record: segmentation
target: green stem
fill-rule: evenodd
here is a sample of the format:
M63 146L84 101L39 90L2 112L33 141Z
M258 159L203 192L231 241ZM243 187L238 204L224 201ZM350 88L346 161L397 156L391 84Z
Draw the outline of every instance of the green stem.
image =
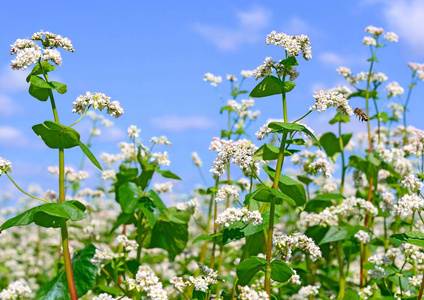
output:
M313 111L311 110L309 111L307 112L309 113L307 113L300 118L290 123L295 123L303 119L307 116Z
M36 199L47 203L51 203L51 202L37 197L29 194L19 187L18 185L11 177L8 173L9 172L4 172L11 181L19 191L20 191L26 195L34 199Z
M346 169L345 162L344 147L342 134L341 127L342 122L339 121L338 124L339 140L339 144L341 151L342 172L340 191L340 195L343 195L344 188L345 176Z
M343 259L344 255L343 254L342 241L338 241L336 245L337 250L337 254L339 266L339 292L337 300L338 299L342 299L344 298L345 288L345 274L343 270L344 268L344 264Z
M92 105L89 105L84 112L75 122L68 126L68 127L72 127L78 123L86 114L91 106Z
M410 86L409 87L409 88L406 101L404 107L403 117L403 121L405 129L406 129L407 124L406 121L406 113L412 91L412 89L415 85L413 81L414 81L414 79L416 71L413 71L413 73Z

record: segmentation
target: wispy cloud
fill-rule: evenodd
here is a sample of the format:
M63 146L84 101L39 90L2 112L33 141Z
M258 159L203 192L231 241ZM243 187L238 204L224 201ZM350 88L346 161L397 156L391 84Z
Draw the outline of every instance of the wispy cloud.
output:
M349 60L344 57L341 56L341 55L331 52L324 52L319 55L319 59L326 64L328 64L332 66L332 67L337 66L346 66L349 64Z
M161 116L159 117L155 117L150 120L152 125L158 128L170 131L182 131L190 129L209 129L214 127L214 123L209 119L205 117L195 116L185 116L187 117L179 116Z
M16 102L13 102L11 98L5 95L0 94L0 107L4 108L0 110L0 116L5 117L9 117L17 114L23 111L23 108L15 103Z
M26 81L27 73L29 73L24 71L18 70L13 70L8 66L3 68L0 72L0 88L6 91L14 92L28 89L29 85Z
M29 140L27 136L20 130L17 128L10 126L0 126L0 144L5 146L12 147L16 147L20 148L21 147L25 147L29 145Z
M404 39L409 45L413 55L420 54L421 58L424 50L424 32L423 28L424 12L424 1L420 0L413 0L411 1L387 1L384 11L384 15L386 20L390 26L390 29L396 32L400 36L400 40Z
M111 142L115 142L123 140L127 139L126 138L126 133L121 128L115 127L109 127L105 128L101 128L102 133L99 137L99 140L104 141Z
M222 50L234 50L245 44L251 44L263 39L262 29L263 30L270 24L271 12L260 6L253 6L250 10L244 11L238 11L234 14L237 20L237 24L234 28L224 27L217 25L202 24L198 23L194 25L194 30L211 42L218 48Z

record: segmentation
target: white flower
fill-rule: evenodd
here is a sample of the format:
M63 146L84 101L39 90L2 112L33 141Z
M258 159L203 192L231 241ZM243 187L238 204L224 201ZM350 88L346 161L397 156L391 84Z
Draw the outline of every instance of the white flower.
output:
M413 193L417 193L418 192L422 189L423 185L422 181L415 177L415 175L411 174L407 176L406 176L402 182L401 183L402 186L410 188Z
M162 152L157 152L152 154L152 162L157 164L165 166L169 166L170 162L170 160L168 160L168 154L166 150L165 152L161 153Z
M385 32L383 28L378 28L374 26L371 25L367 27L366 26L365 31L373 35L377 36L383 34Z
M162 136L158 137L152 137L150 140L151 143L157 144L172 145L172 143L168 141L167 137L165 136Z
M231 207L229 208L228 208L223 212L217 216L216 223L228 227L232 224L239 221L242 221L246 223L252 222L253 225L258 225L262 223L262 217L259 211L255 210L256 211L250 211L246 208L239 209Z
M380 279L388 276L390 274L387 271L382 268L378 266L376 266L374 270L368 270L368 274L369 274L371 278L376 279Z
M272 129L268 127L269 123L269 122L265 124L264 124L255 134L258 140L261 140L265 138L272 130Z
M40 49L38 48L25 48L23 49L18 51L16 57L11 61L12 63L11 67L15 70L26 70L28 66L38 62L41 57L42 54Z
M74 113L83 114L88 106L92 106L94 109L98 109L101 111L107 107L107 113L117 118L117 117L121 116L124 112L123 108L120 106L118 101L109 102L110 97L106 97L104 93L98 93L92 94L87 91L85 95L80 95L73 103L74 109L71 111Z
M115 180L116 178L116 174L114 170L106 170L102 172L101 178L104 180L109 180L107 179Z
M403 217L406 217L414 211L418 210L422 210L424 207L424 200L414 193L413 195L405 195L401 197L401 198L395 206L394 204L394 210L396 215L399 215Z
M358 241L363 243L365 244L370 242L371 236L368 232L361 230L359 230L354 236Z
M244 78L249 78L253 76L254 75L252 70L243 70L242 69L241 74Z
M408 62L408 66L412 69L411 70L415 71L424 70L424 64L418 63L414 63Z
M311 296L318 295L319 291L320 285L318 282L315 286L310 285L302 287L301 287L297 294L293 295L291 298L291 299L296 300L303 300L311 298L309 297Z
M239 286L239 290L240 292L238 296L238 299L241 300L269 300L269 298L268 294L264 291L256 291L248 286Z
M283 259L287 262L290 260L293 250L299 248L303 251L309 254L312 261L314 261L321 257L322 255L320 248L316 245L313 239L299 233L295 233L289 236L285 235L277 236L273 238L273 243L277 248Z
M187 284L183 281L182 277L177 277L175 276L171 278L170 283L172 283L175 289L178 291L182 293Z
M91 260L92 263L95 264L101 263L107 260L110 260L116 257L116 255L109 250L108 249L104 249L102 250L96 249L95 252L95 254Z
M167 182L163 183L158 183L154 184L153 190L158 193L160 194L165 193L170 193L172 192L172 188L173 186L172 182Z
M5 300L11 300L20 299L24 298L29 297L32 292L32 291L28 284L25 280L21 279L8 284L10 285L7 288L0 292L0 299Z
M420 287L421 284L423 279L423 275L421 274L420 274L417 276L409 277L408 280L409 280L409 284L416 287Z
M228 74L226 75L226 79L232 82L238 81L236 80L238 79L234 76L236 75Z
M389 92L388 94L388 98L396 96L401 95L404 93L404 89L396 82L390 82L392 83L388 83L385 89Z
M371 263L375 264L379 266L380 265L386 265L386 266L391 264L391 260L388 256L379 254L375 254L377 255L370 256L368 260Z
M384 39L391 42L398 42L398 38L399 38L397 34L393 32L388 32L384 35Z
M146 266L140 266L136 275L134 279L128 279L127 282L130 290L134 289L138 291L142 291L146 292L148 298L154 300L167 300L168 298L166 292L163 288L162 284L159 279L154 273L150 267Z
M210 73L206 73L203 80L209 82L211 82L211 85L216 87L218 83L221 83L222 81L222 77L220 76L214 76L214 75Z
M337 107L337 111L341 112L349 116L353 116L353 109L349 106L348 101L342 94L331 90L326 91L320 90L317 93L316 91L313 97L317 100L314 105L310 107L310 110L316 110L320 113L323 113L328 108L332 106Z
M276 31L272 31L271 33L267 35L266 41L266 45L273 44L277 46L280 46L287 51L289 56L298 56L302 51L304 59L309 60L312 56L311 48L309 38L305 35L295 36L289 35L285 33L276 33Z
M12 166L11 162L4 158L0 157L0 176L5 172L11 172Z
M364 45L369 46L371 45L376 46L377 42L376 42L375 38L366 36L367 37L364 37L362 42L363 44Z
M196 166L200 167L202 166L202 162L200 158L197 153L198 152L193 152L192 155L193 164Z
M139 136L140 131L141 133L141 129L139 129L135 126L137 125L130 125L127 130L128 136L130 138L138 138Z
M237 200L239 196L237 186L227 185L225 185L218 189L216 196L215 197L215 201L217 202L227 200L227 198L232 197L236 200Z
M72 45L71 40L65 37L49 32L40 31L33 34L34 35L30 38L33 40L38 40L43 41L43 46L47 47L54 48L60 47L68 51L73 52L75 51Z
M319 158L319 159L312 163L308 166L308 170L313 173L316 174L317 172L322 173L325 177L330 178L332 177L333 169L328 161L322 158Z
M131 240L129 239L124 235L119 235L116 239L118 242L119 243L124 247L125 251L129 251L138 249L139 245L138 244L135 240Z

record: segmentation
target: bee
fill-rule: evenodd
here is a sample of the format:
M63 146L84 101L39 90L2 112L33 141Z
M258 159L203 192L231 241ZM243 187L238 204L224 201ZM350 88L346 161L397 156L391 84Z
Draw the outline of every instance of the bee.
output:
M354 114L358 117L360 121L368 121L368 117L364 111L358 108L355 108L354 110Z

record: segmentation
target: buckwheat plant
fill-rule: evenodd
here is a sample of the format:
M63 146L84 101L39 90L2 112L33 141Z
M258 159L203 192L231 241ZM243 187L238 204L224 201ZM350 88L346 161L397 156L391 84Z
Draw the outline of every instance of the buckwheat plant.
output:
M75 52L70 39L48 32L41 31L36 33L29 39L17 39L9 52L16 57L12 61L12 70L26 70L29 66L35 65L25 80L29 83L29 94L38 100L44 102L50 100L54 121L46 121L42 124L33 125L32 129L44 142L50 149L58 149L59 166L57 170L59 177L59 193L58 202L33 196L23 191L11 178L11 163L5 159L0 160L1 174L5 174L16 186L20 190L30 197L47 203L32 208L8 220L1 225L0 231L16 226L21 226L33 223L43 227L61 228L62 244L62 250L60 259L63 263L65 268L66 280L58 290L48 285L41 288L37 293L37 299L45 299L53 297L76 299L89 291L83 282L85 278L80 276L74 278L73 268L77 267L79 272L85 272L89 273L93 271L93 265L87 264L81 268L76 262L72 263L69 250L68 221L78 221L86 218L85 205L76 200L65 200L65 159L64 150L78 146L97 168L101 169L100 164L85 144L80 141L80 134L72 127L79 122L91 107L101 110L106 109L108 114L117 117L123 115L123 110L118 101L111 102L109 97L101 93L92 94L88 92L83 96L79 96L73 104L75 112L83 115L69 127L60 123L53 91L63 95L68 91L65 84L49 80L49 73L55 70L56 66L62 64L61 54L58 49ZM52 282L60 281L63 276L62 270ZM68 182L71 180L68 173Z

